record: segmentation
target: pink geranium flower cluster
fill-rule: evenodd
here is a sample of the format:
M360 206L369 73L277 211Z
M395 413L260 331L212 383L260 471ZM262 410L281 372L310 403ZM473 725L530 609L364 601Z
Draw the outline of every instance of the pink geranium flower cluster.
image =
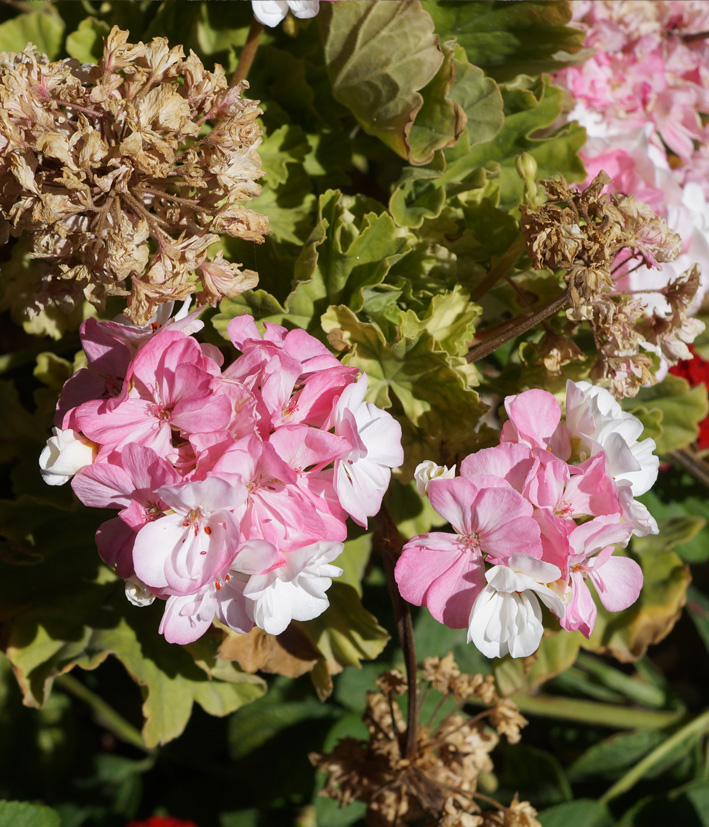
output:
M283 631L292 619L309 621L328 607L326 591L341 570L332 564L344 548L347 515L362 526L378 511L393 468L403 462L400 425L387 413L364 401L368 378L340 362L307 332L266 324L263 338L250 315L232 319L227 330L240 355L226 368L218 348L197 342L190 333L202 325L192 315L154 330L89 319L80 330L88 364L66 383L58 405L55 431L39 461L44 478L54 485L70 479L76 495L86 506L118 509L118 516L104 523L97 532L98 553L125 581L130 601L142 606L157 597L167 601L160 630L170 642L189 643L202 635L216 618L239 633L257 626L274 635Z
M555 81L567 87L576 105L568 117L578 120L587 130L588 140L581 154L587 169L589 183L602 168L613 180L609 191L631 193L652 207L684 240L681 257L654 270L645 267L634 269L619 287L635 291L658 290L697 262L702 268L702 285L693 309L697 309L709 287L709 129L705 115L709 113L709 41L700 34L709 29L709 5L703 0L658 0L654 3L625 0L574 0L574 20L587 29L586 45L595 51L584 63L557 73ZM670 311L657 293L645 293L642 298L654 311Z
M550 609L565 630L577 630L590 637L598 610L588 585L594 587L605 609L615 612L625 609L637 600L642 584L642 570L634 560L614 553L616 545L626 546L632 534L657 533L657 524L636 497L650 489L656 478L659 465L653 439L637 440L644 428L637 418L623 411L607 391L583 382L567 382L565 422L557 399L545 390L531 390L505 399L508 420L502 428L500 445L471 454L462 461L459 474L424 462L417 470L417 480L437 512L447 519L455 532L430 532L413 538L404 547L396 567L396 578L402 597L415 605L426 606L435 618L451 628L468 628L468 638L488 657L531 655L537 649L543 633L541 602Z

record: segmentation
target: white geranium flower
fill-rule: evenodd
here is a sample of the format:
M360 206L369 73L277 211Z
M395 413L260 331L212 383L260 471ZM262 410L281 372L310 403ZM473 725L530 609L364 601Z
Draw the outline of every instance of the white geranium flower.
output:
M657 444L650 437L639 442L638 437L642 434L643 426L638 418L624 411L608 391L587 382L567 382L566 395L566 424L572 439L572 444L577 445L581 456L594 456L603 450L606 456L606 470L618 483L629 482L634 498L648 491L656 481L659 467L659 459L654 453Z
M354 447L349 454L335 462L335 488L341 505L359 525L367 527L367 518L377 514L391 478L391 469L402 464L404 459L401 441L401 426L389 413L364 400L368 381L366 374L362 374L358 381L345 389L338 400L334 412L334 430L336 435L346 437Z
M254 15L259 22L270 27L275 27L284 19L290 10L294 16L303 19L314 17L319 11L319 0L252 0L252 7Z
M342 543L324 541L285 553L286 564L266 573L251 576L243 592L247 600L246 609L255 624L268 633L274 635L282 633L292 620L307 621L319 616L330 605L326 592L332 584L332 578L342 575L342 569L329 563L340 555L344 547Z
M443 479L451 479L455 477L456 467L455 465L450 468L444 465L442 467L431 460L426 460L419 464L415 470L414 477L419 495L423 497L427 494L428 487L431 481Z
M49 438L39 457L40 472L45 482L50 485L61 485L67 482L80 470L93 462L95 455L95 446L84 439L77 432L70 429L62 429L54 427L53 436Z
M543 634L542 615L538 597L558 616L563 615L563 604L557 592L550 586L562 576L558 567L525 554L511 554L506 565L495 566L486 572L487 585L476 598L470 614L467 639L471 642L487 657L501 657L509 653L513 657L525 657L535 653Z

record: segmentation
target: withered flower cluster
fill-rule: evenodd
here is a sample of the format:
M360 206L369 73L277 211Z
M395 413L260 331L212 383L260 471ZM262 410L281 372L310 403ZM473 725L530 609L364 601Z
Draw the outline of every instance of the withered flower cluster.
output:
M590 374L595 381L608 383L617 397L634 396L642 386L655 382L648 350L659 352L671 364L691 356L687 346L703 328L702 323L687 316L686 312L699 288L699 271L696 265L661 291L652 291L662 295L665 301L651 303L624 292L617 284L630 270L643 265L651 267L675 260L681 252L681 238L645 204L628 195L602 193L610 178L601 171L586 189L571 189L563 178L541 182L549 200L542 205L521 205L521 227L534 268L563 271L572 305L566 315L574 322L590 322L598 356ZM564 362L563 350L556 341L544 360Z
M322 794L338 800L342 806L356 800L368 803L366 822L369 827L397 827L417 821L440 827L539 827L534 807L515 798L507 808L478 789L481 777L489 776L493 769L490 753L503 733L512 744L519 740L519 729L527 723L510 700L497 698L492 677L462 675L450 653L443 658L427 658L423 664L424 689L420 701L426 700L432 688L442 696L429 724L417 723L415 746L412 754L406 754L406 724L395 698L408 690L404 678L396 669L383 674L376 683L380 691L368 694L364 721L370 733L369 741L347 738L340 740L330 755L310 755L312 764L329 775ZM472 717L461 712L465 702L472 700L489 708ZM446 713L452 699L455 705Z
M127 317L135 324L146 324L159 305L197 293L197 302L214 304L224 296L234 296L257 284L257 275L208 252L221 233L260 243L268 229L268 219L242 206L260 193L261 162L257 150L261 137L256 103L241 96L245 83L229 88L222 66L208 72L193 52L186 59L181 45L170 49L165 38L129 45L128 33L115 27L105 39L104 52L97 65L68 60L53 62L30 46L21 53L0 53L0 243L28 233L33 257L44 262L40 285L26 310L29 316L52 304L69 311L85 299L101 308L107 296L127 296Z

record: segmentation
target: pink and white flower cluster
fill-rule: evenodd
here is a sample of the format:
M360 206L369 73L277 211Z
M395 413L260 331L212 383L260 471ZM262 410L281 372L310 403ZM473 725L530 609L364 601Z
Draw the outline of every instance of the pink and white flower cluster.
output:
M452 628L468 628L468 637L486 657L529 656L538 648L543 632L541 602L549 608L566 631L578 630L590 637L598 610L588 585L592 583L604 608L613 612L625 609L636 601L642 586L642 570L634 560L614 553L616 546L626 546L631 536L658 532L656 523L636 497L647 491L656 480L659 464L653 439L638 440L644 427L636 417L624 412L607 391L584 382L567 382L565 422L559 404L552 394L535 388L504 400L509 419L502 428L500 445L469 455L462 461L458 477L444 467L437 473L430 463L422 464L416 474L420 490L425 490L434 509L449 521L455 533L434 531L415 537L405 545L394 572L402 597L415 605L426 606L437 620Z
M631 193L652 207L683 239L682 255L676 261L660 265L656 271L646 267L634 269L619 287L635 291L658 290L697 262L702 268L702 285L694 308L695 312L709 288L709 126L705 115L709 114L709 41L700 34L709 30L709 5L703 0L661 0L640 3L635 0L576 0L572 4L575 20L587 29L586 45L596 50L585 62L558 73L555 80L568 88L576 105L568 117L577 120L587 129L588 141L581 153L587 168L589 183L602 168L614 180L609 191ZM642 296L651 309L663 312L662 298L651 292Z
M344 548L347 515L362 526L378 511L393 468L403 461L400 426L390 415L364 400L368 377L340 363L324 346L304 331L266 324L263 338L250 315L234 318L227 330L240 355L227 368L217 347L199 343L189 334L202 325L192 315L154 330L88 319L80 331L88 365L65 384L58 406L55 432L39 461L45 480L57 485L71 478L75 493L85 506L118 509L118 516L102 524L96 535L100 555L126 582L126 595L139 606L158 598L167 601L160 630L170 642L189 643L202 635L216 618L239 633L257 626L274 635L283 631L292 619L309 621L328 607L327 589L342 570L332 564Z

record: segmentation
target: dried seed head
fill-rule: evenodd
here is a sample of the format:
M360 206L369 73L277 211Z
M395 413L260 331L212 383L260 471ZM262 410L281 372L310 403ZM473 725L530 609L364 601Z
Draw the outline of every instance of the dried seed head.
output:
M199 301L212 304L255 285L256 275L207 252L221 232L260 243L268 229L268 219L242 206L260 193L261 164L257 149L261 139L257 103L242 97L246 83L230 89L221 66L209 73L193 52L186 59L181 46L170 48L165 38L129 45L128 33L115 27L105 39L104 52L97 65L79 65L76 60L50 61L31 46L20 53L0 53L0 103L5 115L0 122L0 242L26 234L31 238L33 257L42 261L39 287L22 308L28 316L54 304L69 310L87 300L100 308L109 296L127 296L129 321L145 325L160 304L197 293Z

